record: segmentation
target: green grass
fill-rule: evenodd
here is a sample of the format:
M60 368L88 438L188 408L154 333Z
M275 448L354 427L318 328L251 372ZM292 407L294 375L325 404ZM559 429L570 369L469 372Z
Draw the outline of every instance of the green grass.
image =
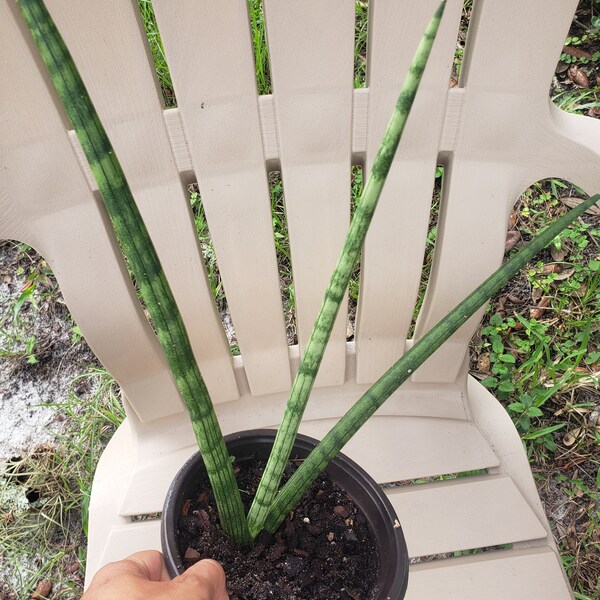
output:
M527 444L528 453L556 451L556 431L567 426L561 420L548 427L544 421L545 411L556 404L557 400L575 389L598 386L600 357L598 338L600 318L600 264L599 260L600 230L591 216L586 215L554 241L554 245L528 267L492 304L482 329L479 364L489 364L489 375L481 382L507 403L507 408ZM565 210L557 196L567 191L563 182L550 180L526 190L516 210L522 235L527 238L533 229L544 226L554 215Z
M215 249L209 229L201 197L198 190L198 186L195 184L189 187L190 203L194 219L197 236L200 242L202 254L209 282L213 296L219 309L223 310L226 304L225 295L217 261Z
M292 261L287 223L283 182L280 171L269 172L269 188L273 231L275 250L279 273L281 295L285 321L288 343L297 344L297 334L295 312L295 291L292 270Z
M268 46L266 40L266 34L264 14L261 0L248 0L248 4L251 23L251 31L254 54L255 70L257 85L257 90L260 95L264 95L272 93L272 89Z
M354 88L361 88L366 86L367 56L368 12L368 1L358 0L355 3L355 33L354 56Z
M556 93L552 98L555 105L562 110L576 114L587 115L591 110L600 109L600 86L596 86L586 90L575 89L563 90Z
M161 88L163 96L163 100L165 108L172 108L177 106L177 102L174 91L170 72L167 63L162 42L158 28L151 0L138 0L138 5L141 17L146 33L155 68L157 78Z
M90 367L72 381L67 398L53 406L61 417L67 421L66 434L60 438L55 446L43 446L11 461L0 470L0 538L2 542L0 561L9 566L3 593L13 592L18 600L27 600L40 579L48 579L54 583L54 598L72 598L80 594L85 566L85 551L87 528L87 508L96 464L105 445L124 416L116 383L101 367Z
M556 525L564 566L578 598L597 598L598 575L600 571L599 544L593 532L598 530L599 520L596 504L600 497L600 439L594 415L599 406L600 359L600 224L597 217L586 214L576 222L490 302L484 321L472 344L471 367L475 375L505 406L521 436L539 487L546 500L548 513L562 515ZM560 180L546 180L527 189L517 203L513 216L515 227L526 238L566 209L560 198L577 195L576 188Z
M507 408L527 444L530 457L534 451L556 451L555 432L567 426L561 421L548 427L543 420L546 403L555 403L554 394L563 395L582 386L597 385L600 354L598 343L598 324L600 320L600 264L597 260L600 232L587 217L579 221L556 240L551 248L527 268L518 281L511 284L490 307L490 312L481 331L480 364L489 364L489 375L481 382L507 403ZM566 191L564 182L550 180L526 191L517 208L520 230L525 237L531 235L532 229L541 227L551 220L551 215L565 210L557 196ZM497 310L501 298L502 306Z
M44 339L38 328L34 327L35 315L40 310L40 306L53 301L57 293L58 288L51 271L46 262L38 259L35 251L25 244L14 242L4 242L8 244L14 244L20 255L19 263L13 275L21 281L19 296L0 313L0 359L36 364L45 353L50 340Z

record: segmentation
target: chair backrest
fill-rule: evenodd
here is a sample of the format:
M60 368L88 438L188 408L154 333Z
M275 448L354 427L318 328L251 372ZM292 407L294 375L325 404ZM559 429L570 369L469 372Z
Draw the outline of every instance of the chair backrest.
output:
M266 169L281 169L290 237L300 351L306 341L350 218L350 164L363 163L368 171L415 47L439 0L369 0L367 88L354 90L353 63L355 0L263 0L274 94L257 96L247 1L152 0L179 106L164 111L136 0L45 1L71 52L115 148L167 273L207 383L217 403L238 397L229 347L210 291L186 193L187 183L198 181L251 394L259 396L289 389L292 375L282 309ZM355 339L358 383L371 382L404 351L420 281L436 163L446 167L434 264L415 334L417 338L500 263L508 214L519 193L533 182L550 175L568 178L585 189L598 185L598 149L585 128L550 106L548 87L578 0L475 0L460 84L448 89L463 1L448 0L445 18L419 94L362 254L361 287ZM54 270L71 311L96 354L118 380L141 420L148 421L181 411L181 405L161 352L135 295L85 161L12 0L1 0L0 123L0 237L23 240L41 252ZM417 381L452 382L458 378L477 315L414 375ZM324 361L319 386L343 383L346 365L346 308L342 309Z

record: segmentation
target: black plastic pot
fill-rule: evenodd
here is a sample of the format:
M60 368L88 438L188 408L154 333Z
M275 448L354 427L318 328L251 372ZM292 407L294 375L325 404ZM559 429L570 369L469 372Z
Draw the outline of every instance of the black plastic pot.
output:
M404 597L408 580L408 555L405 541L393 507L379 486L361 467L341 453L326 469L330 479L346 491L365 515L373 529L378 549L380 567L374 600L400 600ZM200 453L195 453L180 469L168 490L162 514L161 533L162 548L167 569L172 578L184 571L177 540L178 532L177 523L184 501L193 495L204 467ZM253 458L266 459L274 442L276 432L272 430L251 430L225 436L229 451L238 460ZM313 438L298 434L292 456L303 458L307 456L317 443Z

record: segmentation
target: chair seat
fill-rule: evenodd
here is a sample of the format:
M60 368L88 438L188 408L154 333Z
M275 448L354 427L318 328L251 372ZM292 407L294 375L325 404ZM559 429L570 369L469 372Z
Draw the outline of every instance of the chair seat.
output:
M546 538L546 531L508 475L486 475L484 476L466 477L427 484L420 484L387 490L389 496L402 524L411 557L421 557L469 549L474 549Z
M546 530L508 475L490 474L475 476L467 476L428 483L408 482L394 486L386 485L385 490L397 513L406 538L410 557L414 559L464 550L469 550L522 542L538 542L546 539ZM129 553L145 547L159 548L158 519L130 522L131 514L125 514L121 511L122 525L116 526L112 535L119 539L119 543L109 543L115 553L101 558L102 564L125 556ZM139 515L153 515L160 513L166 490L161 488L153 494L149 486L136 485L133 490L138 490L138 496L150 497L153 504L146 504L147 510ZM138 476L134 480L137 484L149 478ZM112 501L116 501L117 497L111 494ZM101 518L107 515L103 510Z
M554 551L546 546L532 549L493 552L453 559L441 560L412 565L410 571L406 600L557 600L567 600L572 597L562 575L559 561Z
M408 587L405 600L513 600L569 600L571 596L563 576L558 558L553 550L546 546L524 549L494 551L457 558L446 558L410 565ZM107 541L107 548L111 548L114 556L107 555L107 560L117 559L129 553L145 549L160 549L160 521L154 520L134 523L115 529ZM407 535L409 549L412 539Z
M412 564L407 598L412 600L466 598L537 598L567 600L570 596L528 468L518 435L504 436L504 427L513 425L500 404L474 380L469 381L469 394L475 421L392 413L402 405L402 396L384 414L375 415L345 449L345 453L358 462L384 486L403 527ZM152 452L137 444L144 438L128 420L119 428L102 457L95 479L90 512L90 539L87 568L88 579L104 564L144 548L160 549L160 513L165 492L175 472L195 449L186 417L182 414L169 424L161 423L161 437L152 436ZM336 421L325 408L327 396L334 405L345 392L348 403L360 389L348 382L344 387L318 389L319 400L310 420L303 422L302 432L320 438ZM273 426L267 405L281 403L277 395L264 399L253 399L259 410L250 418L245 410L243 423L228 415L228 404L220 407L226 433L244 428ZM508 455L521 458L531 485L523 484L520 470L504 458ZM415 386L400 390L399 395L427 398L429 392ZM497 446L487 427L493 422L505 446ZM136 515L146 515L147 520L132 519ZM465 552L465 556L451 558L456 553ZM489 550L502 545L505 549Z

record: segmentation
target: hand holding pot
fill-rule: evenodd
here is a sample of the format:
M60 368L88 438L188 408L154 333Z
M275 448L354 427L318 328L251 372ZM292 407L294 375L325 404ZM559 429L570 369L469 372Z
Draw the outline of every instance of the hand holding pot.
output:
M163 600L228 600L225 584L225 576L221 564L211 560L202 560L191 567L183 574L171 580L165 569L162 554L156 551L142 551L134 554L123 560L105 565L94 577L82 600Z

